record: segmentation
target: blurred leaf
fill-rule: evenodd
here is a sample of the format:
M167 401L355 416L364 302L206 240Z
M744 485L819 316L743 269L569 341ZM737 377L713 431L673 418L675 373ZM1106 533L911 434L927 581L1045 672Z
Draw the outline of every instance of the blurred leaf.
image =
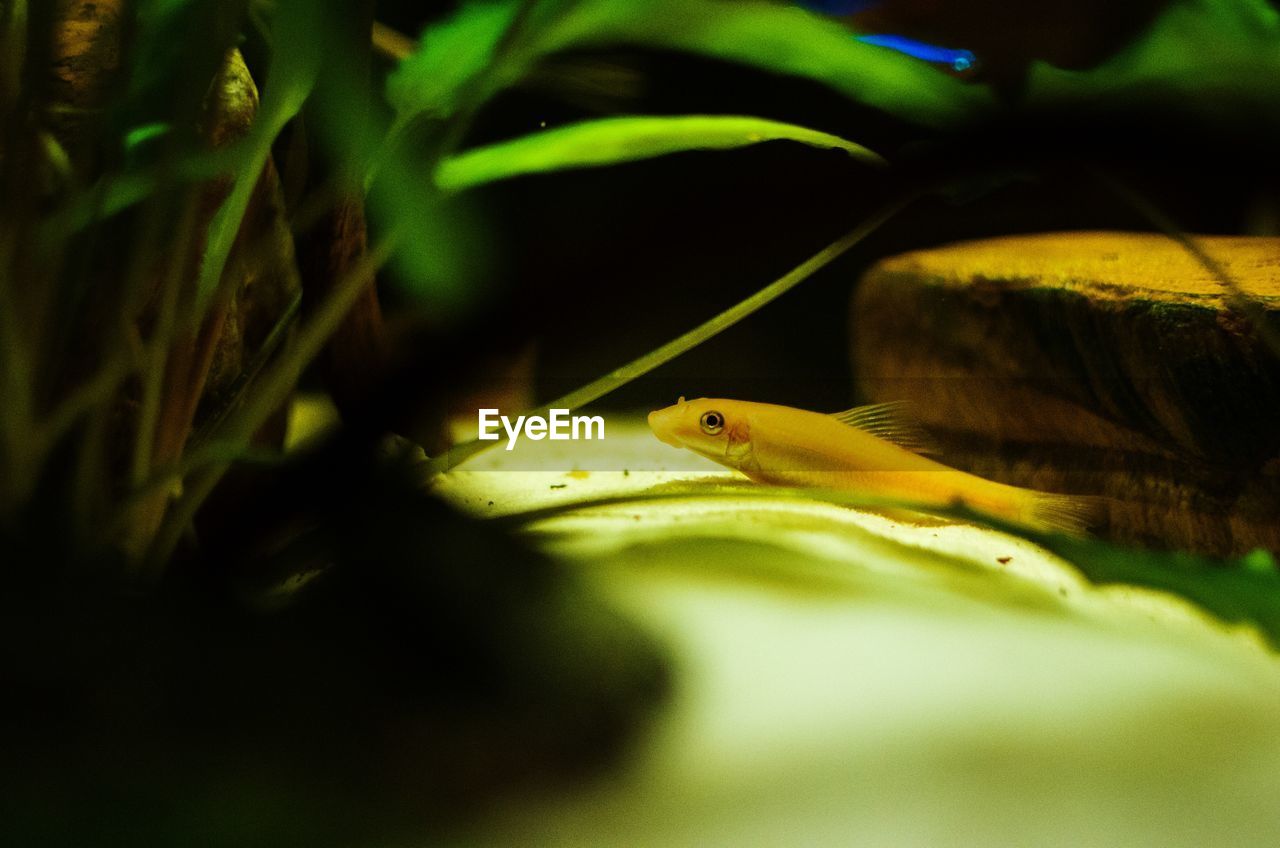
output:
M1256 551L1238 559L1223 561L1179 551L1167 552L1125 548L1101 541L1059 536L1039 536L1018 530L1012 530L1030 538L1073 564L1092 582L1098 584L1124 584L1144 587L1180 595L1225 622L1251 624L1264 634L1274 648L1280 649L1280 577L1270 556Z
M687 150L729 149L774 140L790 140L817 147L840 149L867 162L883 164L885 160L867 148L833 135L791 124L751 117L694 115L669 117L624 117L582 122L467 151L441 163L435 178L442 191L457 191L524 174L606 165L649 158Z
M1263 0L1183 0L1170 6L1147 34L1107 62L1086 72L1065 71L1040 62L1032 68L1028 97L1031 104L1055 107L1075 100L1122 108L1149 103L1176 107L1182 113L1190 111L1212 120L1249 121L1253 126L1260 120L1280 120L1280 14Z
M270 74L249 135L212 151L203 142L195 147L166 148L172 137L192 128L173 121L168 109L142 108L135 102L131 111L137 123L121 126L121 145L127 156L123 172L109 174L78 195L56 216L51 229L57 233L73 232L96 220L106 219L148 199L163 184L202 182L217 178L237 178L238 195L224 203L214 223L213 256L230 245L224 243L234 236L244 209L236 210L251 192L269 154L271 142L289 120L296 115L311 92L325 54L325 19L300 0L271 4L273 28L289 36L280 38L271 58ZM131 78L131 99L148 97L148 89L173 76L165 61L181 64L191 54L180 49L185 32L199 33L207 17L209 3L202 0L142 0L138 12L142 43ZM226 50L209 39L196 39L205 52L213 43L218 64L198 79L201 100L209 88L211 77L226 60ZM212 262L204 288L217 285ZM154 113L165 117L139 118Z
M126 132L122 143L127 153L132 153L135 149L164 136L171 131L172 126L165 122L154 122L138 126Z
M559 3L541 4L524 37L516 40L489 73L489 88L473 93L481 102L497 90L521 79L544 56L571 49L631 45L690 52L819 82L853 99L925 125L947 125L962 121L993 106L989 90L964 83L920 61L854 40L843 27L798 8L757 0L582 0L567 7ZM388 80L388 97L403 121L419 115L446 116L458 110L464 91L496 57L496 49L520 5L514 0L467 3L455 16L424 33L419 51L404 61Z
M1280 650L1280 574L1271 555L1265 551L1254 551L1240 558L1220 559L1182 551L1163 551L1124 547L1101 540L1033 530L1016 523L1000 520L962 508L926 511L965 518L1032 541L1069 562L1095 585L1118 584L1142 587L1181 596L1226 623L1253 625L1275 649ZM832 500L823 493L821 499Z
M721 0L597 0L580 4L554 35L560 40L555 49L632 43L644 46L687 51L818 82L857 101L924 125L939 126L963 122L994 104L989 90L968 84L916 59L855 40L843 26L796 7L767 2L725 2Z
M391 263L395 279L416 307L427 310L437 317L450 317L470 304L480 293L478 288L486 278L490 251L485 249L486 230L465 198L446 196L432 183L430 167L403 155L384 167L369 192L369 205L374 221L384 230L400 233Z
M173 120L179 114L185 124L194 119L201 98L229 49L235 44L246 4L245 0L138 0L133 6L137 30L131 39L132 50L125 119L131 125Z
M282 124L298 112L314 87L322 64L327 58L332 35L330 18L323 5L319 7L304 0L279 0L271 22L271 58L266 87L262 102L262 116L272 122Z
M216 293L244 215L258 180L270 156L273 140L299 112L315 87L329 34L326 17L304 0L280 0L271 23L274 48L266 88L251 132L244 144L242 160L235 175L231 194L219 209L211 223L197 289L197 314L201 314Z
M402 130L419 117L439 121L472 112L499 91L524 80L541 60L560 51L628 45L692 52L815 80L854 98L925 124L948 124L970 117L992 103L988 90L970 86L916 60L854 40L841 26L799 9L761 0L728 3L723 0L470 0L451 17L425 31L418 49L389 76L386 93ZM842 149L868 160L876 155L842 139L798 127L738 117L616 119L562 129L462 154L440 165L429 160L450 150L459 134L446 131L415 145L422 162L407 164L386 156L370 195L370 205L381 222L410 222L394 263L418 295L434 298L433 289L454 304L469 285L458 277L483 278L460 257L479 253L463 235L477 230L449 219L458 213L442 198L424 198L423 175L432 175L440 188L455 190L524 173L607 164L696 148L729 148L777 137Z
M460 94L468 83L479 75L493 60L498 43L515 18L519 2L477 2L468 2L451 18L427 30L422 37L419 50L399 65L387 81L387 96L390 103L402 117L417 116L444 117L458 110Z
M928 511L965 518L1032 541L1072 564L1092 583L1131 585L1178 595L1199 606L1223 622L1252 625L1262 633L1274 648L1280 651L1280 571L1276 570L1274 558L1267 551L1254 551L1240 558L1219 559L1182 551L1161 551L1119 546L1099 539L1044 532L963 509L933 510Z

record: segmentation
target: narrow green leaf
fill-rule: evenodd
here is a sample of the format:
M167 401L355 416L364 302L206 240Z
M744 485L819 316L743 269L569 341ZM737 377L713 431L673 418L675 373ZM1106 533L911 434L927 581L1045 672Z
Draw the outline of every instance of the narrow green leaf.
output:
M197 285L197 314L203 314L218 289L233 245L258 180L271 154L271 147L276 137L298 113L312 93L324 59L325 20L315 14L311 6L301 0L281 0L272 21L274 50L267 85L253 127L245 141L245 152L235 175L231 192L211 221Z
M582 122L467 151L441 163L435 178L442 191L457 191L520 175L573 168L594 167L655 157L688 150L730 149L775 140L791 140L816 147L840 149L855 157L877 165L885 164L880 156L858 144L830 134L800 126L753 117L694 115L666 117L621 117Z

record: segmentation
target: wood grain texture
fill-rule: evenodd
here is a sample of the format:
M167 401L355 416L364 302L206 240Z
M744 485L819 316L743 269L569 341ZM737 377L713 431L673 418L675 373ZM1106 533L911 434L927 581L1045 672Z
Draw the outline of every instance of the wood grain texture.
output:
M1118 540L1223 554L1263 547L1280 550L1280 357L1268 350L1212 274L1178 244L1159 235L1083 232L1011 237L941 247L888 258L867 272L856 292L852 313L854 369L860 392L872 401L909 399L947 449L947 462L994 479L1054 491L1107 495L1111 520L1103 532ZM1278 327L1280 319L1280 238L1206 236L1198 241Z

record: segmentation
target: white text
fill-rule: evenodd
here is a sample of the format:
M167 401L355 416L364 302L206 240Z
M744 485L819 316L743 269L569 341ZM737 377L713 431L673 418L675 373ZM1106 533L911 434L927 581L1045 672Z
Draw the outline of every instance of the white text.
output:
M569 416L569 409L551 409L549 417L537 416L517 416L514 422L507 416L501 415L497 409L479 409L479 440L494 441L501 439L501 431L505 431L507 439L506 451L513 450L521 434L536 441L547 439L556 440L604 439L604 419L600 416Z

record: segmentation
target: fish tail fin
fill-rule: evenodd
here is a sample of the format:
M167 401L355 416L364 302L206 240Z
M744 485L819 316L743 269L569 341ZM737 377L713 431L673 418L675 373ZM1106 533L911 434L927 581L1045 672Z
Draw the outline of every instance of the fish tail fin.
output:
M1023 508L1023 522L1036 529L1061 532L1077 536L1085 536L1090 528L1098 528L1108 516L1106 500L1099 496L1069 495L1031 491Z

